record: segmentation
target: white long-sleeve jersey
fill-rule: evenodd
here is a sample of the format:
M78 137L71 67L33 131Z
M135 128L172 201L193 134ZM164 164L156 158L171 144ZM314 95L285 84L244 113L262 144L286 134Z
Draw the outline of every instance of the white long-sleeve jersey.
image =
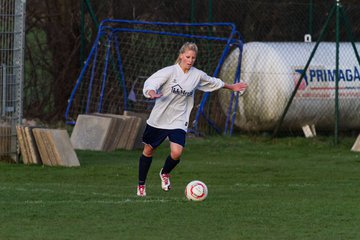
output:
M150 98L148 91L153 90L156 92L161 92L162 96L156 99L155 104L147 121L147 124L153 127L164 129L182 129L187 132L191 110L192 110L194 103L194 96L195 90L200 90L206 92L210 92L221 88L225 85L221 79L209 76L204 72L192 66L187 73L184 73L179 64L176 64L159 70L152 75L144 82L143 93L145 97Z

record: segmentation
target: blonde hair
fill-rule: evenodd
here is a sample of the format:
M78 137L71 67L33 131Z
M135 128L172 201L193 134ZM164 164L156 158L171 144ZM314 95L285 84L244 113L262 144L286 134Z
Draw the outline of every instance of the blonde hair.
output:
M181 62L180 55L184 53L189 50L194 51L196 54L196 56L198 52L198 48L196 44L192 42L187 42L183 44L179 51L179 54L177 59L175 63L175 64L179 64Z

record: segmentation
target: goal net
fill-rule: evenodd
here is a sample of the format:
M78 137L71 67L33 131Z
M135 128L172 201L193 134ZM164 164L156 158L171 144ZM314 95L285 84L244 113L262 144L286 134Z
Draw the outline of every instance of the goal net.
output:
M234 25L230 23L174 23L113 20L107 19L101 22L97 36L84 66L81 71L70 97L65 115L67 124L75 124L78 115L99 112L104 113L121 114L125 111L131 111L137 113L149 113L154 105L154 100L146 99L142 93L143 83L151 74L164 67L174 64L180 48L184 42L194 42L198 45L199 51L195 66L210 75L217 76L224 60L232 48L238 47L242 44ZM195 95L195 102L190 121L194 124L189 129L200 128L204 130L215 129L219 132L224 131L227 113L219 110L217 94L210 98L209 94L198 91ZM230 76L236 81L235 76Z

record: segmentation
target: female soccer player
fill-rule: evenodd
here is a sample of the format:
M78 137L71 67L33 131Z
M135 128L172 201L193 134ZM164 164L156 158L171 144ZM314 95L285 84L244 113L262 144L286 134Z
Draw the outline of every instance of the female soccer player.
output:
M147 121L147 125L143 135L144 149L139 161L139 171L137 193L138 197L146 197L146 188L145 183L155 150L168 136L170 143L170 153L160 171L161 186L164 191L168 191L171 189L170 178L170 173L180 161L185 144L186 135L189 122L190 113L193 107L195 90L199 90L209 92L223 88L235 91L245 91L247 87L247 83L226 84L220 79L208 76L206 73L198 69L193 66L197 56L198 49L195 43L186 42L180 49L178 57L174 65L166 67L157 71L144 82L143 93L147 98L156 99L155 104Z

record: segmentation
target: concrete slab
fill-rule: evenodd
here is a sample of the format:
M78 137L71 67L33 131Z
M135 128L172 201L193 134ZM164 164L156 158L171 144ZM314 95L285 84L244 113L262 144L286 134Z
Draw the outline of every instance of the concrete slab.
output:
M34 138L33 132L32 130L36 127L32 127L26 126L24 128L25 136L27 143L29 151L31 158L31 162L34 164L41 164L41 158L39 154L38 148Z
M111 114L98 113L94 113L94 115L104 117L111 118L112 120L111 124L109 128L109 133L106 137L103 148L104 151L112 151L116 149L119 141L121 137L121 134L124 128L124 123L125 121L121 115Z
M105 117L110 117L118 119L122 119L121 125L116 129L112 130L116 133L117 136L116 139L118 139L118 143L116 147L116 149L129 149L128 145L130 144L129 142L133 131L133 127L135 122L136 117L130 116L121 115L113 114L99 114ZM115 138L114 137L110 136L110 138L112 142Z
M360 134L359 134L354 144L351 149L351 151L360 152Z
M40 129L40 133L42 137L43 144L45 147L45 151L46 149L49 158L48 160L50 161L52 166L58 166L60 165L56 158L54 151L50 143L49 134L50 129Z
M302 126L302 129L304 134L306 138L310 138L316 136L316 133L313 132L313 129L315 129L315 127L311 127L310 125L306 125Z
M31 164L28 154L28 152L26 144L26 139L24 138L23 127L19 125L17 125L16 128L17 135L19 146L20 151L22 158L23 163L26 164Z
M33 132L35 140L36 143L40 154L43 165L52 166L54 166L53 165L48 152L47 149L48 146L45 145L45 141L43 140L43 136L40 128L35 128L37 129L33 129Z
M141 118L141 124L139 130L138 135L136 138L133 149L143 148L142 136L144 131L146 127L146 122L149 116L149 113L138 113L130 111L124 111L124 115L127 116L133 116Z
M92 115L79 115L70 138L72 145L74 149L93 150L102 151L107 135L108 135L110 126L112 122L112 118L98 116Z
M55 158L59 166L72 167L76 167L80 166L80 163L78 159L75 151L70 141L69 135L68 134L66 130L54 129L52 129L47 131L48 140Z
M135 148L135 143L137 139L138 137L139 139L139 134L141 123L142 122L141 118L135 117L134 117L132 121L133 121L132 127L131 130L132 130L129 135L128 141L126 145L126 149L129 150L131 150Z
M125 125L123 130L121 134L121 135L117 148L120 149L126 149L127 144L129 139L129 137L131 133L133 125L133 117L120 115L123 117Z

